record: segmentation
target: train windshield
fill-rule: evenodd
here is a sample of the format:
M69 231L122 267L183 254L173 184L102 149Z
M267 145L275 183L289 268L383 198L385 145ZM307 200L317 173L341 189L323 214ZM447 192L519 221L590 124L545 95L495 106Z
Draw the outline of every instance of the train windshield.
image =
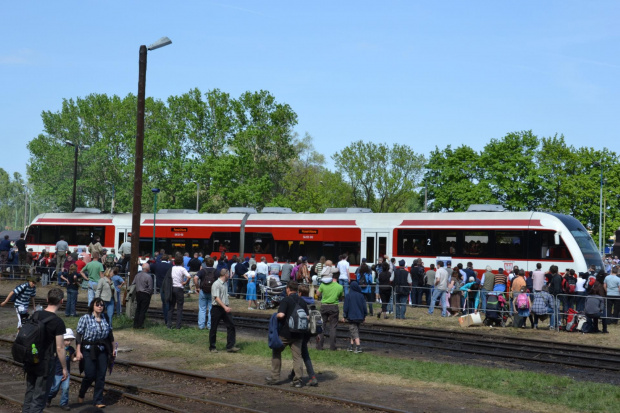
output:
M602 263L600 254L594 242L591 237L587 232L579 230L572 230L570 231L577 243L579 247L583 254L587 266L594 265L600 270Z

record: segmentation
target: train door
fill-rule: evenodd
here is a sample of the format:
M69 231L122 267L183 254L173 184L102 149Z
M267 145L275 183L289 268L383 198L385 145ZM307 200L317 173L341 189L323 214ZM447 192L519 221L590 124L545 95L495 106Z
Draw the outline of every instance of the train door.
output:
M128 229L125 229L117 228L117 237L115 245L115 250L117 253L121 245L125 242L127 235L132 230Z
M377 257L382 257L387 254L388 246L389 232L372 232L364 231L362 237L365 249L363 250L365 253L364 257L366 258L368 263L376 263Z

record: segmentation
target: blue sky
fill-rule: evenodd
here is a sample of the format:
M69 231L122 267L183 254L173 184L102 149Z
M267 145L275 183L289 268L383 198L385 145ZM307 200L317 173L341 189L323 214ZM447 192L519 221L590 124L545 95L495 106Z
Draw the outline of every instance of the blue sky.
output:
M510 132L531 129L537 136L564 134L569 145L614 149L620 126L619 84L620 66L620 2L534 1L511 2L497 1L216 1L106 1L4 2L2 16L0 135L4 155L0 167L25 174L28 159L27 142L42 132L41 111L59 111L63 98L82 97L92 93L124 96L137 93L138 47L168 35L174 44L148 54L147 95L163 100L197 87L203 92L216 87L236 97L245 91L269 90L279 102L289 103L300 119L296 131L313 135L315 147L328 156L357 140L406 144L426 156L436 147L467 145L479 151L493 138L500 138Z

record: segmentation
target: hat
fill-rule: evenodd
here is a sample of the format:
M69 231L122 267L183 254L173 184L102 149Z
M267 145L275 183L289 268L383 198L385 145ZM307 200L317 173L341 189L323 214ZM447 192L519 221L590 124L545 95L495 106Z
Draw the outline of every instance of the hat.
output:
M498 271L499 274L502 274L504 270L502 269L504 268L499 268Z
M308 260L308 259L305 255L303 258L302 256L302 261L305 262L309 261Z
M404 259L401 259L399 262L399 266L404 267L406 264Z
M472 276L470 276L468 280L468 282L474 282L474 277Z
M81 254L79 254L78 257L78 259L82 259L85 257Z
M364 263L368 262L367 261L367 259L366 258L362 258L361 262Z
M75 339L74 333L72 329L70 328L66 328L66 332L64 335L64 340L70 340Z

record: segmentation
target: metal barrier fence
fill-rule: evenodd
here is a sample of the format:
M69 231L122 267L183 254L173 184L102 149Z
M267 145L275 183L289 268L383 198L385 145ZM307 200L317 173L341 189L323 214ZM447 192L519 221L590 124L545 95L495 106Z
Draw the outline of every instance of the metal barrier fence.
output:
M555 298L555 310L557 315L556 319L560 321L560 324L566 327L570 316L585 316L588 323L592 324L593 333L598 331L598 321L601 320L603 331L607 331L607 326L611 324L617 324L620 319L620 296L608 296L604 297L576 293L574 294L558 294ZM598 309L599 313L587 314L585 311L588 300L595 300L594 307Z

